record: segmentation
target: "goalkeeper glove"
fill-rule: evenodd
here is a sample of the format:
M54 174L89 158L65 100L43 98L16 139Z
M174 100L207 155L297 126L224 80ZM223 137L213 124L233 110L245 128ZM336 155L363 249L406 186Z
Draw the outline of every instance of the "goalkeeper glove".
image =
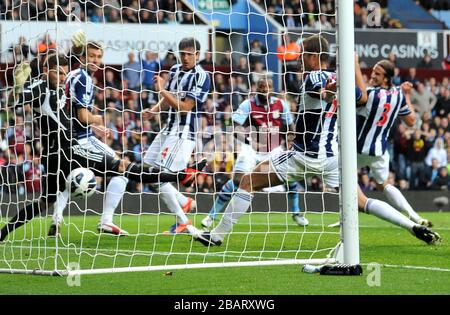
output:
M14 81L14 90L16 94L22 92L23 88L24 85L31 73L31 68L29 64L24 62L22 62L15 68L13 73Z
M87 39L86 34L83 30L80 29L73 35L71 41L73 46L77 47L85 47L87 43Z

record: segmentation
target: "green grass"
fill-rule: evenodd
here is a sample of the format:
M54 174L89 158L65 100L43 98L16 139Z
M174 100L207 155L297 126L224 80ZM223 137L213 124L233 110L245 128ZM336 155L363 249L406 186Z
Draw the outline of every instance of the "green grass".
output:
M365 265L374 262L382 264L380 286L372 287L368 286L366 277L370 271L364 268L364 275L360 277L343 277L321 276L302 273L298 265L258 267L218 268L173 270L172 276L165 275L165 271L138 272L81 276L81 287L68 287L65 277L58 277L0 274L0 294L208 294L450 294L450 245L450 215L446 213L423 213L424 217L434 221L436 230L445 238L440 246L429 246L418 240L402 229L367 215L360 215L360 242L361 262ZM325 227L338 219L337 214L309 214L311 225L305 229L297 227L288 214L255 214L244 216L231 235L221 247L208 249L196 242L191 242L188 235L168 236L162 234L174 221L173 215L125 215L116 218L116 222L131 233L131 237L121 238L94 232L98 216L68 217L58 244L59 250L56 254L56 239L44 237L49 227L49 218L36 219L9 236L8 241L0 246L0 268L54 269L56 256L59 270L69 262L78 262L83 269L174 264L247 261L280 258L323 258L336 245L339 238L339 230ZM202 215L192 216L195 225L199 226ZM410 269L409 266L444 269L448 270Z

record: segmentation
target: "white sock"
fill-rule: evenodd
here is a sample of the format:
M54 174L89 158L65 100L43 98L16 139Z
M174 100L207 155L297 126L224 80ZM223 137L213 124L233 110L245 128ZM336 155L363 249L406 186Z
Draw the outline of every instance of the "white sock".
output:
M188 219L186 215L183 211L176 197L173 193L173 190L169 187L167 187L171 185L164 184L166 185L161 185L159 189L161 198L167 206L171 212L175 214L177 217L177 222L183 224L187 224L189 220Z
M407 229L412 233L412 229L416 224L391 206L385 202L375 199L369 198L365 206L364 211L369 214L370 214L401 227Z
M385 187L384 192L385 195L389 201L390 204L395 208L400 211L404 213L413 221L417 223L421 218L413 209L406 199L398 189L394 186L389 184Z
M214 241L222 241L225 237L232 229L234 224L236 224L241 216L247 211L251 204L253 198L252 194L244 190L239 188L233 197L228 204L219 223L211 232L211 236Z
M122 198L125 191L126 191L126 187L128 183L128 179L122 176L116 176L112 177L107 187L104 203L102 216L101 219L101 224L106 224L113 223L113 215L116 209Z
M176 196L176 198L181 207L182 207L188 202L188 198L178 191L171 183L168 183L164 185L167 186L167 191L168 191L175 196Z
M57 197L56 201L53 205L53 209L52 224L57 225L61 224L63 220L63 214L64 210L67 205L69 197L69 191L67 188L66 190L62 192L58 192L56 197Z

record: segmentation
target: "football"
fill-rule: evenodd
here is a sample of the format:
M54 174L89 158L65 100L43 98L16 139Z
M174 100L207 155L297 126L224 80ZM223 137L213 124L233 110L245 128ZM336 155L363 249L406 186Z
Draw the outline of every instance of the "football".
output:
M97 182L96 181L95 174L90 170L86 168L77 168L72 170L68 177L67 184L70 188L72 198L88 198L93 195L96 189Z

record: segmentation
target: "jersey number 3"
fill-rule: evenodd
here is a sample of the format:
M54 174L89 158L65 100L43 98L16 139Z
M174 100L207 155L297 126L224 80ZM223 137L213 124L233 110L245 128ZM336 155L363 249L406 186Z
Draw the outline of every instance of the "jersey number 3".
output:
M383 106L383 112L381 117L377 123L376 124L377 126L381 126L385 125L388 119L388 113L389 113L391 108L391 104L389 103L385 103Z

